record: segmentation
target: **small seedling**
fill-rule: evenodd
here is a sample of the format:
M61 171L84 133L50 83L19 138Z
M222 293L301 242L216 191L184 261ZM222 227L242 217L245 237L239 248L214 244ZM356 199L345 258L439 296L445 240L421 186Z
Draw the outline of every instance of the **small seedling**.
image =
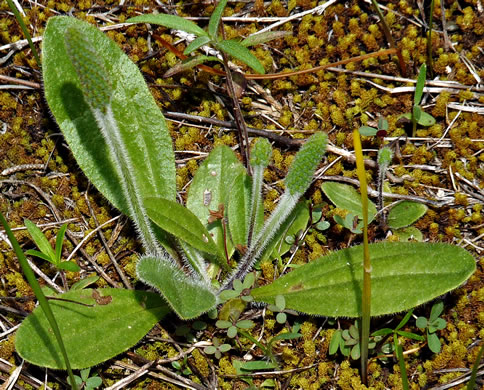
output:
M175 361L171 362L172 367L175 369L178 375L182 375L187 376L192 374L192 373L191 369L187 366L187 358L186 355L181 364L179 361ZM208 348L210 347L205 347Z
M426 72L427 68L426 64L422 64L419 72L415 89L413 108L411 113L407 113L400 116L401 117L408 119L412 121L412 136L415 137L416 133L417 124L427 127L434 125L436 121L434 117L422 110L420 106L421 101L426 80Z
M358 360L360 357L361 348L360 350L360 332L358 328L358 321L348 327L350 328L344 330L340 329L336 330L331 339L329 349L329 354L332 355L336 353L339 349L343 356L350 356L354 360ZM368 344L368 349L374 349L379 338L372 337Z
M233 282L233 289L223 290L220 295L220 300L223 302L239 297L246 302L250 302L254 300L250 294L250 289L253 285L255 281L255 273L249 273L245 278L243 282L237 279Z
M402 347L398 340L398 336L419 341L425 340L423 336L413 333L401 330L407 323L411 317L413 312L413 309L408 312L394 329L388 328L383 328L372 333L372 337L383 337L392 336L393 338L392 342L383 344L382 349L383 353L390 353L394 352L397 358L399 363L402 381L403 390L409 390L408 380Z
M184 31L195 35L196 39L189 44L184 51L184 55L189 55L204 46L211 46L220 51L228 54L246 64L258 73L264 74L264 69L262 65L259 61L247 48L249 46L269 41L280 36L273 32L260 34L251 38L250 37L240 42L232 39L228 40L222 39L219 35L219 28L222 15L228 0L220 0L210 18L207 32L194 23L179 16L166 14L153 14L136 16L127 20L128 23L147 23L160 25L165 27ZM215 56L197 55L185 60L165 74L165 77L170 77L177 73L194 67L208 61L221 61L221 59Z
M268 305L268 309L275 313L277 313L276 317L276 321L280 324L285 324L287 319L287 315L284 311L286 307L285 299L283 295L279 295L275 297L275 304Z
M439 317L443 311L444 305L442 301L441 301L432 305L430 316L428 319L422 316L421 316L416 319L416 326L421 329L425 329L428 346L431 351L435 353L439 353L441 349L441 343L436 332L445 328L447 324L445 320Z
M208 346L204 348L204 352L207 354L213 354L217 359L221 359L222 354L230 350L231 348L232 347L228 344L221 344L218 338L214 337L212 340L212 346Z
M255 326L254 322L250 320L231 320L233 321L225 320L218 320L215 325L219 328L222 329L227 329L227 337L232 338L236 337L238 329L242 329L244 330L249 329Z
M65 234L67 228L67 224L62 225L56 237L55 252L52 248L47 238L37 226L31 221L26 219L24 222L27 229L40 251L30 249L25 252L28 255L38 257L52 263L57 269L74 272L80 272L80 267L73 261L61 261L63 243Z
M79 389L92 390L96 389L102 385L102 380L99 376L95 375L94 376L90 376L90 368L88 368L80 371L80 376L76 375L74 375L74 380L75 378L76 383L79 387Z
M368 126L365 125L360 127L358 130L361 136L377 136L382 138L386 136L388 131L389 126L388 122L385 118L380 116L378 119L378 127L376 128Z

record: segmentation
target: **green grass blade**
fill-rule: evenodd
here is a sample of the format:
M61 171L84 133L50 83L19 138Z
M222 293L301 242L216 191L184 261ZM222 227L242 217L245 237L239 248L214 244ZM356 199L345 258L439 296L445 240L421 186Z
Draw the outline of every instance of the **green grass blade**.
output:
M56 263L59 264L61 261L63 243L67 226L67 224L63 224L59 230L56 237L55 254Z
M480 364L480 362L483 356L484 350L484 344L483 344L476 358L476 360L473 366L471 376L469 381L467 385L467 390L474 390L477 374Z
M48 301L43 292L20 246L2 213L0 213L0 222L3 226L12 245L16 254L25 276L34 293L37 298L42 309L53 331L63 357L73 389L77 390L69 359L67 353L58 325Z
M208 32L209 35L212 39L217 40L218 31L222 15L225 8L227 4L228 0L221 0L217 5L212 14L209 21Z
M420 104L422 98L423 92L424 87L426 79L426 71L427 69L426 64L422 64L422 65L419 72L415 89L414 100L414 105L416 105Z
M27 40L30 47L37 63L40 68L41 64L41 61L37 50L34 45L29 32L23 20L23 19L15 5L13 4L12 0L7 0L7 2L17 21L24 35Z

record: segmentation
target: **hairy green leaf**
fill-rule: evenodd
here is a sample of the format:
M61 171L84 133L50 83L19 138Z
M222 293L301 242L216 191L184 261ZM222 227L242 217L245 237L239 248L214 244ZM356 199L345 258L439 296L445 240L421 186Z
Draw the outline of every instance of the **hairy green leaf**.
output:
M406 243L384 242L369 245L372 263L371 315L375 316L404 311L429 301L456 288L467 280L476 269L475 260L467 251L459 247L441 243ZM334 317L361 317L362 271L363 246L360 245L335 252L327 256L322 257L294 270L271 284L251 290L254 300L273 304L277 295L284 295L287 308L310 314Z
M418 118L417 122L419 125L428 127L434 125L436 122L435 118L431 115L420 109L420 113L419 120ZM410 120L412 119L412 115L411 113L407 113L399 116L400 119L402 117Z
M362 218L362 208L360 195L351 185L335 182L326 182L322 184L321 188L327 197L339 208L344 209ZM368 223L370 223L374 218L377 212L376 207L372 201L368 200Z
M410 225L416 221L424 215L428 209L426 205L419 203L408 201L402 201L391 208L387 219L389 227L393 229L397 229L405 227Z
M140 291L107 288L96 290L87 289L70 291L58 297L92 305L92 307L84 306L71 302L53 300L49 302L60 329L72 368L79 369L89 367L100 363L115 356L136 344L151 328L167 314L170 310L158 294ZM16 349L22 358L39 366L57 369L66 369L59 348L54 338L52 330L42 310L38 307L22 323L16 335Z
M264 68L260 62L246 47L242 45L238 42L234 40L224 40L216 43L216 48L227 53L228 54L241 61L247 65L255 71L260 74L264 74L265 72Z
M207 33L195 23L191 21L175 15L165 14L148 14L146 15L140 15L126 20L126 23L147 23L159 25L172 29L181 30L198 36L207 35Z
M114 164L94 116L81 91L82 87L73 65L67 54L64 37L68 28L75 28L86 36L110 78L112 87L111 100L112 111L122 136L122 142L128 151L134 168L132 173L136 178L139 194L144 198L153 196L174 199L176 191L174 157L171 139L162 115L147 87L143 77L136 66L120 49L117 45L96 28L85 22L69 17L54 17L49 19L44 36L43 47L43 75L46 99L55 118L80 167L89 179L110 202L124 213L129 214L128 204L121 188Z
M145 256L138 261L137 268L137 275L143 282L158 290L166 300L173 311L182 319L190 319L195 318L215 307L216 303L216 297L210 288L201 281L188 276L174 264L168 260Z
M199 167L188 190L187 207L207 228L220 250L224 251L224 239L222 225L220 219L209 223L210 211L218 211L221 204L226 208L234 179L245 170L231 149L226 146L219 146L214 149ZM229 245L229 255L231 250Z
M229 195L227 213L230 236L234 245L234 246L239 245L246 246L247 242L249 226L249 215L251 184L251 180L246 172L241 172L235 179L233 183L232 190ZM263 222L263 211L259 215L259 222Z
M195 215L188 209L177 202L161 198L145 198L144 202L146 206L148 215L154 223L164 230L189 244L193 247L201 251L211 254L217 254L218 250L211 236L205 227Z

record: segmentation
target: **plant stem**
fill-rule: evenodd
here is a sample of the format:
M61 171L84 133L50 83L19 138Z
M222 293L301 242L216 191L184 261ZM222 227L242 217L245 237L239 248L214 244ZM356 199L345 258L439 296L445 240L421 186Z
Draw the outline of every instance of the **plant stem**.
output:
M361 323L362 323L361 330L360 344L361 356L361 374L362 382L367 386L367 374L368 352L368 348L370 329L371 297L371 266L368 239L368 200L366 174L364 166L364 162L360 137L358 130L354 130L353 134L353 138L358 177L360 182L360 187L363 218L363 243L364 249L363 272L362 314Z
M427 41L427 66L430 76L431 78L433 74L433 68L432 47L432 38L433 20L434 6L435 0L432 0L430 6L430 10L428 28L429 28L428 32Z
M3 226L16 254L25 276L34 293L37 298L42 309L53 331L60 348L68 373L70 382L72 389L77 390L78 388L74 378L70 363L65 346L63 342L60 330L49 303L40 286L20 246L2 213L0 213L0 222Z
M404 60L400 49L396 45L392 35L381 10L376 0L372 0L372 3L375 9L379 16L382 26L385 35L390 47L395 49L399 62L400 70L404 78L406 75L406 68Z
M398 337L396 333L394 333L394 343L395 353L398 359L398 361L400 369L400 374L402 381L402 386L404 390L409 390L409 385L408 380L402 348L398 341Z
M243 161L249 175L252 175L252 170L250 164L250 157L248 133L246 124L241 112L240 105L236 94L231 70L228 62L228 58L225 52L221 50L221 54L223 59L223 63L226 75L226 84L229 95L232 100L235 121L237 126L240 151L243 158ZM223 39L225 39L225 33L223 23L220 23Z
M467 390L474 390L476 379L477 373L479 368L480 362L483 356L484 350L484 344L483 344L476 358L476 360L473 366L471 376L469 381L467 385Z

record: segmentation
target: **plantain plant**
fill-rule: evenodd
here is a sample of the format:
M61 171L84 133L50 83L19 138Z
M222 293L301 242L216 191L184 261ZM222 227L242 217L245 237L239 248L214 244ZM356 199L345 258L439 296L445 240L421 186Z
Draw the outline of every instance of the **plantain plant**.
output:
M319 131L310 137L295 156L285 180L285 191L271 215L264 222L261 192L263 170L270 161L271 147L266 140L257 140L252 150L251 166L254 176L250 177L231 149L225 146L216 147L200 166L189 189L186 206L176 202L174 154L165 122L138 69L117 46L95 27L71 17L53 17L48 21L43 40L43 75L46 100L79 165L92 183L116 208L130 217L145 249L137 264L137 277L160 293L119 289L91 289L73 290L61 295L69 301L54 301L51 305L60 327L72 367L80 369L100 363L131 347L171 310L183 319L195 318L217 307L225 291L237 288L254 264L270 252L288 229L288 221L298 220L297 215L303 207L299 201L311 184L313 175L326 149L327 135ZM446 244L400 243L383 242L369 245L372 256L371 315L391 314L422 304L461 285L475 271L475 260L464 249ZM250 294L255 301L276 305L284 297L286 309L315 315L361 317L363 247L356 246L329 254L298 268L270 284L252 289ZM16 349L23 358L37 365L61 369L65 367L44 314L37 308L22 324L16 336ZM92 306L78 306L70 301L79 301Z

